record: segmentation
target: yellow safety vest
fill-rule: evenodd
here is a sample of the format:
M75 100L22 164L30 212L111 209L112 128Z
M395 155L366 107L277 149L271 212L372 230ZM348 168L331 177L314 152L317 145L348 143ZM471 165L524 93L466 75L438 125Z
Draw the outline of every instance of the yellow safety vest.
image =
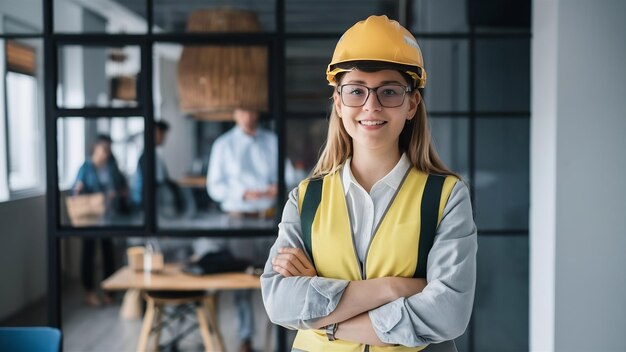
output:
M425 277L427 256L434 239L434 232L440 220L446 203L457 180L455 176L445 176L429 175L412 167L409 171L381 221L371 241L362 270L355 248L342 181L339 172L327 175L321 180L305 180L299 184L299 209L301 217L310 216L310 230L303 220L303 237L306 249L312 257L318 276L348 280L358 280L385 277ZM292 348L307 351L360 352L366 350L366 345L342 340L328 341L324 330L299 330ZM420 351L427 346L413 347L398 346L386 347L368 346L370 352L381 352ZM430 197L435 200L434 206L422 206L422 201ZM422 228L431 228L429 238L420 235ZM314 183L318 190L314 192ZM311 190L306 192L310 184Z

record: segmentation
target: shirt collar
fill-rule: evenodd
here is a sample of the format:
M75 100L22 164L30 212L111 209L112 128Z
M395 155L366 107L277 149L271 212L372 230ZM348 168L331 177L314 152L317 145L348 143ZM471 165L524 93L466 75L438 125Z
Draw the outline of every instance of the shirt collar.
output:
M404 178L407 171L411 166L411 162L404 152L399 161L389 173L374 184L383 183L395 191L399 188ZM347 194L351 184L358 185L358 182L354 178L350 169L351 161L351 157L349 157L344 164L342 170L342 182L345 194Z
M245 133L239 126L235 125L233 128L234 130L234 134L235 134L239 137L244 137L253 140L259 135L259 129L257 129L257 131L255 135L253 136L251 136Z

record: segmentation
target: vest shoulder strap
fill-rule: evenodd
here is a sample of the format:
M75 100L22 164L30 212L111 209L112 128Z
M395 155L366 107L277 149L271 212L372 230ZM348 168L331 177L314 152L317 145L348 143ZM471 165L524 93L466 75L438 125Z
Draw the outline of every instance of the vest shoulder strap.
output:
M310 179L306 189L302 203L302 207L300 217L303 240L306 251L311 259L313 265L315 265L313 257L311 239L311 228L321 199L323 183L323 178Z
M420 226L420 234L418 252L418 260L414 278L426 278L426 274L428 255L433 245L438 223L438 218L440 205L441 195L446 177L444 176L430 174L427 179L421 203Z

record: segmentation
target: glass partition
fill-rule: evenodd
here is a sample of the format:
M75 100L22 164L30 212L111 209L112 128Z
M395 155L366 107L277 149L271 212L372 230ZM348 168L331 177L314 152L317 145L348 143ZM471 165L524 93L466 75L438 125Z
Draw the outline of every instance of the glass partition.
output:
M529 145L530 135L530 120L526 118L479 118L476 122L475 156L476 176L474 183L475 198L474 202L477 226L482 230L528 230L529 196L530 187L528 173L530 165Z
M436 1L422 0L417 0L413 2L412 11L413 19L411 29L412 32L431 32L454 33L465 33L469 32L469 27L468 18L466 10L468 1L464 0L440 0Z
M298 182L303 179L311 173L318 159L326 140L328 128L328 120L322 117L314 118L291 118L287 120L286 127L288 132L287 137L287 156L293 163L297 172L296 178ZM293 187L297 186L296 183Z
M110 47L93 46L65 45L59 47L58 56L58 63L59 85L57 99L57 105L61 108L105 107L137 107L138 95L137 83L140 70L141 60L140 48L136 46Z
M147 32L146 0L80 0L76 1L72 0L44 0L47 1L53 1L54 19L54 31L57 33L78 33L139 34Z
M330 112L331 98L333 91L332 87L328 86L325 73L328 64L336 42L335 40L291 40L286 42L286 88L287 110L290 113L317 113Z
M267 48L262 46L233 46L158 44L154 47L154 91L156 120L160 122L155 133L156 155L156 190L158 227L162 229L275 229L278 171L278 146L274 120L269 110L268 65Z
M158 32L178 33L189 32L243 32L247 33L260 32L275 32L275 0L256 1L240 0L220 0L188 1L182 2L175 0L154 0L154 24L153 31Z
M529 254L529 241L528 236L510 236L502 235L478 236L477 271L477 279L473 315L474 323L473 350L478 351L498 350L503 351L525 351L529 350ZM497 327L498 334L493 335L494 327Z
M530 39L485 39L476 41L475 77L476 103L476 111L519 111L524 112L530 110Z
M424 91L424 99L428 113L429 112L441 111L446 112L464 112L469 110L469 71L468 40L456 40L422 39L418 38L417 40L423 55L425 68L427 73L427 80L426 87Z
M159 349L173 349L185 351L212 350L204 345L201 332L217 331L227 349L240 344L241 334L254 330L252 342L255 350L261 350L273 344L275 327L271 324L264 308L257 277L245 273L258 273L265 263L275 237L247 239L162 237L157 239L128 238L99 238L69 237L60 240L61 282L63 289L60 295L64 330L63 341L65 350L128 351L138 349L142 337L141 330L146 319L157 316L144 312L144 301L157 294L172 294L171 290L177 289L176 296L160 296L164 305L160 319L161 324L155 324L146 350L152 350L156 344L155 331L160 328ZM201 312L209 317L209 327L198 325L197 307L202 307ZM202 275L203 270L214 273L228 267L230 272L218 278ZM250 282L250 290L236 290ZM204 309L204 304L210 304L215 310ZM201 291L190 289L201 286ZM145 309L150 311L149 302ZM153 287L159 287L156 293Z
M4 0L0 2L0 34L41 34L43 30L43 0Z
M430 118L431 137L435 147L440 157L446 166L454 172L459 174L466 182L470 182L469 168L470 158L469 151L467 147L469 143L469 118L431 117Z
M304 0L302 1L285 1L285 10L286 16L285 21L286 31L298 33L342 33L356 22L366 18L371 14L385 15L393 19L397 19L397 15L402 2L380 0L370 1L348 0L341 1L325 0Z
M61 214L60 225L66 227L142 226L144 219L144 211L142 206L133 203L131 197L131 187L137 187L134 183L139 159L143 149L144 121L142 117L122 118L106 118L88 119L74 117L58 119L57 126L60 204Z

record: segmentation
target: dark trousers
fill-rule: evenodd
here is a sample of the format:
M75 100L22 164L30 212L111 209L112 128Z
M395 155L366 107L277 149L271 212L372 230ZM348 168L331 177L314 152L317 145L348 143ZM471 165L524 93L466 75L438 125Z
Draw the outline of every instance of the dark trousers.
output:
M112 275L114 270L113 255L113 244L112 239L102 239L98 240L94 239L83 239L82 245L81 264L81 282L85 291L93 291L95 288L95 275L94 271L95 257L96 242L100 242L100 246L102 250L103 267L103 275L102 279L105 279Z

